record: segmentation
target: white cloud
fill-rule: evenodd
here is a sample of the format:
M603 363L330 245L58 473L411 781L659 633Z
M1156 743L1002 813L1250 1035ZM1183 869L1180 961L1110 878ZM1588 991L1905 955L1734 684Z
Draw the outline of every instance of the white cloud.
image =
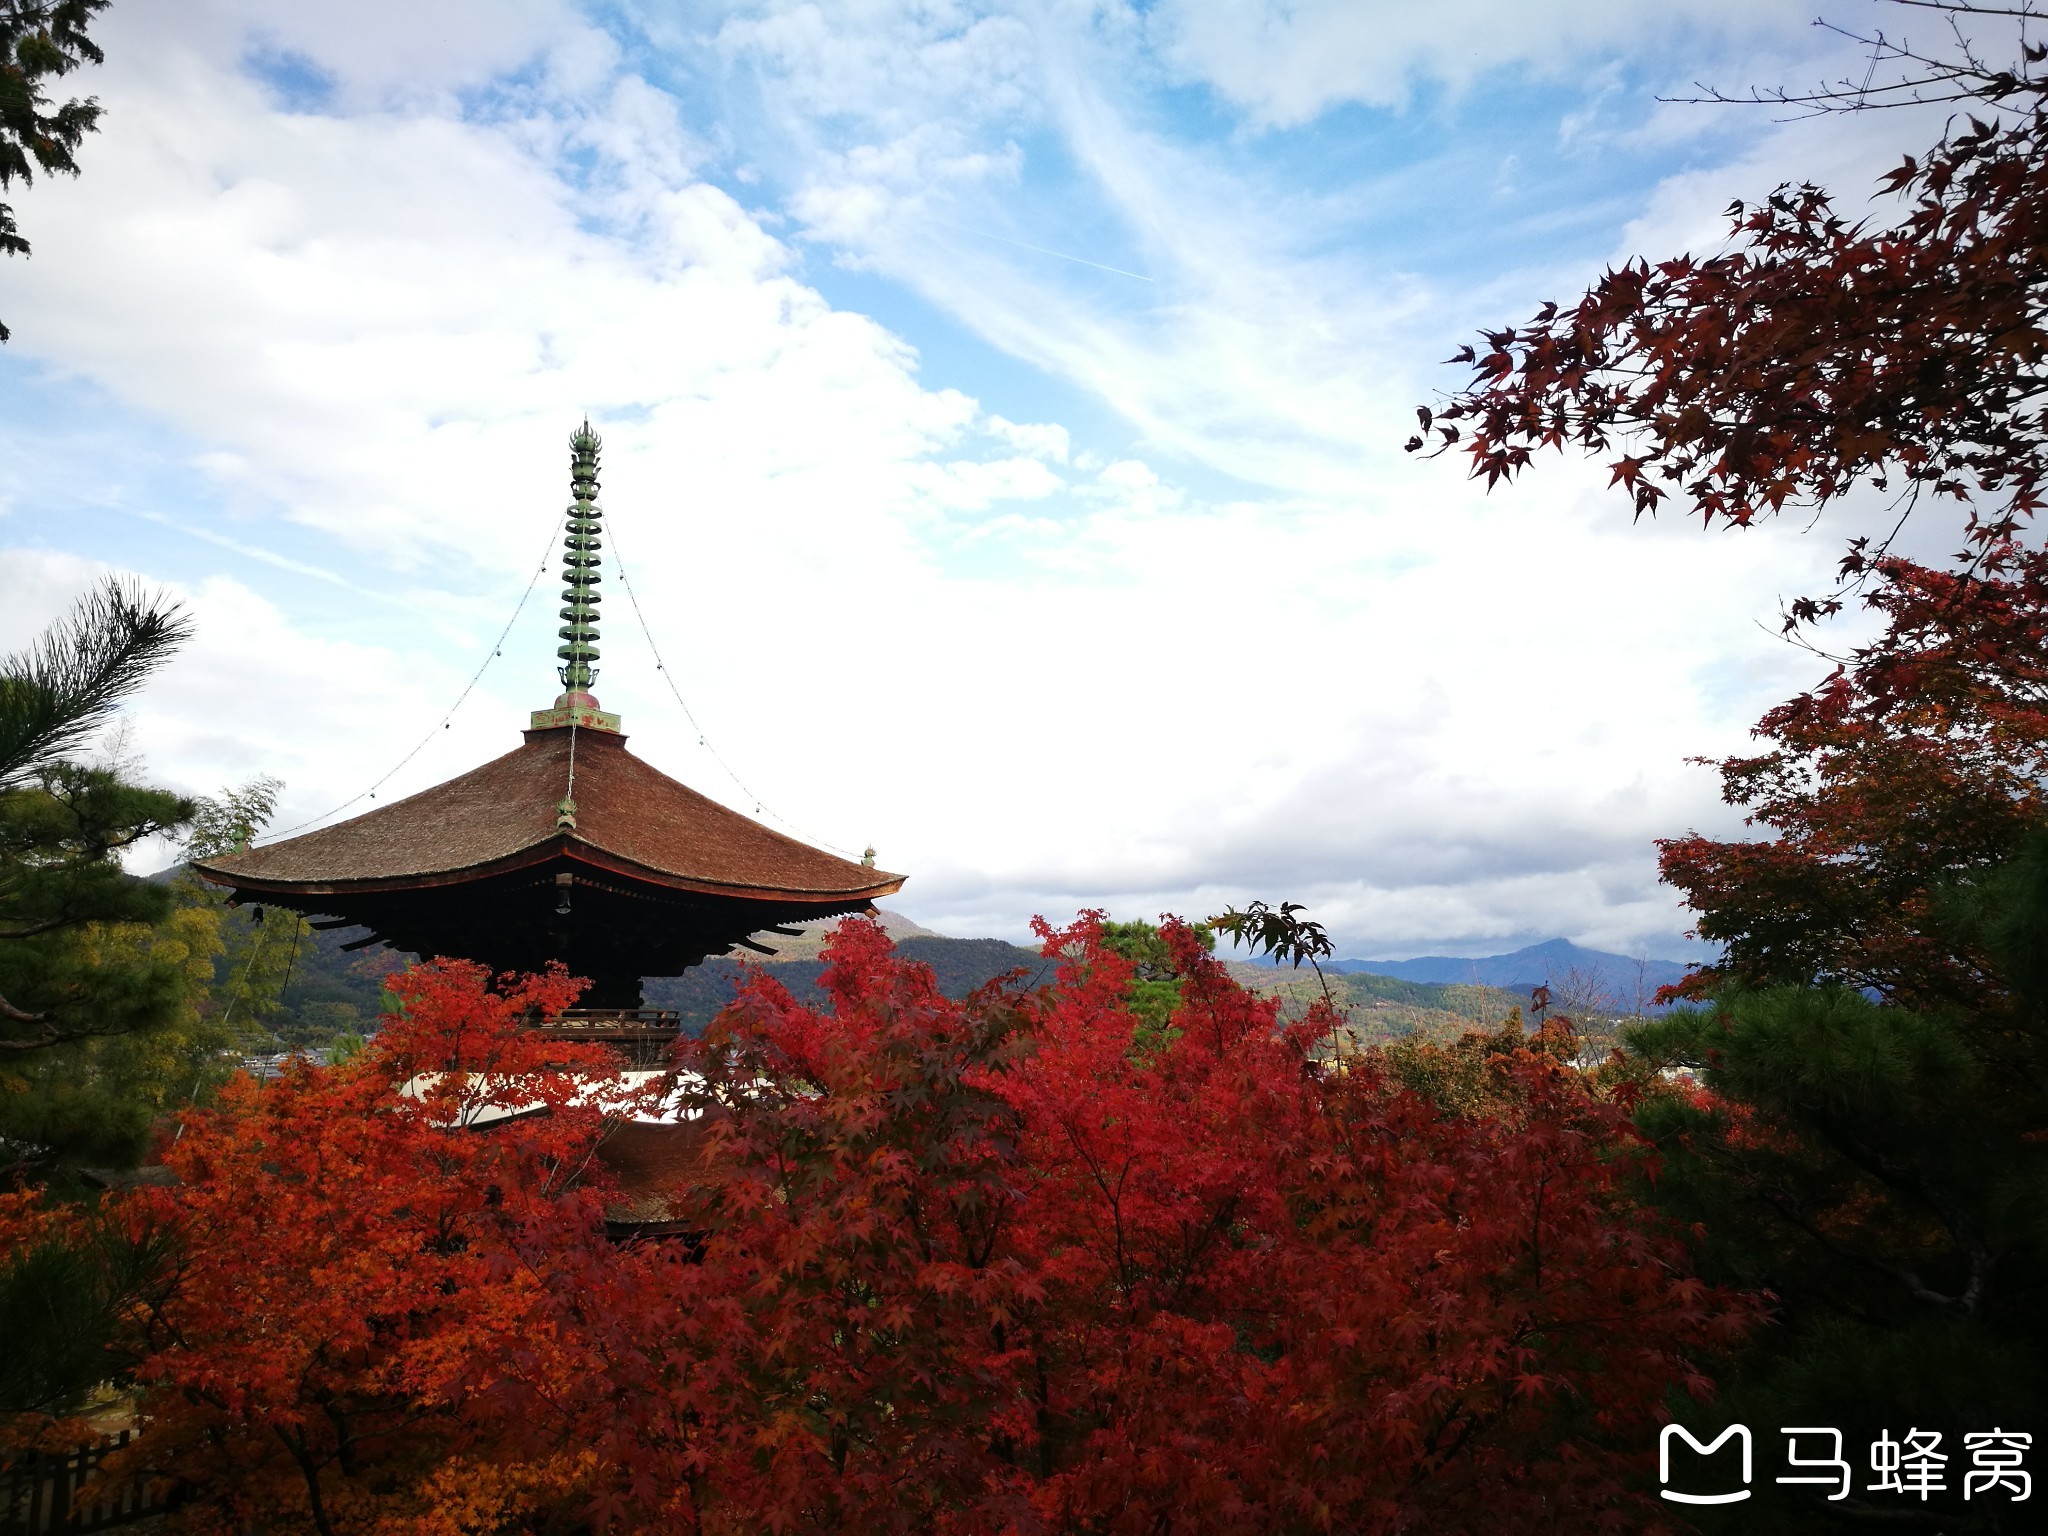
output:
M986 13L987 8L948 0L908 5L896 0L864 0L825 7L806 1L773 0L726 19L716 34L716 47L730 59L766 61L791 87L799 104L813 113L858 116L899 137L944 130L945 120L1029 112L1032 102L1035 45L1030 24L1018 16Z
M1047 462L1065 464L1070 461L1071 439L1067 428L1057 423L1014 423L996 414L984 419L980 425L985 432L1008 443L1019 451Z
M276 4L266 0L138 0L149 42L165 44L204 36L216 51L224 44L248 50L300 56L333 78L344 105L356 108L429 103L445 93L476 88L544 57L557 81L571 90L600 76L618 52L608 36L587 26L564 0L357 0L346 6Z
M159 772L199 790L264 769L290 781L294 817L356 794L431 730L494 636L561 504L564 433L587 408L606 432L605 502L669 674L748 790L730 784L665 693L621 589L609 586L602 693L652 760L749 810L754 791L798 828L912 873L902 906L939 927L1020 935L1031 910L1204 911L1250 895L1306 899L1349 943L1386 948L1564 932L1621 947L1680 925L1650 876L1649 838L1728 817L1685 754L1734 748L1757 707L1806 680L1804 663L1741 625L1826 568L1833 541L1779 530L1705 543L1683 528L1632 531L1590 474L1560 463L1512 498L1480 498L1449 464L1411 465L1395 447L1418 394L1411 337L1472 295L1380 269L1343 245L1322 195L1267 181L1141 110L1130 65L1162 70L1128 15L992 17L959 7L772 7L666 37L698 66L752 74L777 130L701 120L630 53L572 10L522 5L494 31L456 0L413 8L420 59L289 6L213 7L189 30L161 5L108 12L107 124L82 178L21 200L37 260L4 272L13 367L32 360L177 433L227 506L181 511L204 538L261 549L392 599L340 623L221 575L188 584L204 640L143 704L138 729ZM805 264L820 248L906 286L1029 368L1106 402L1066 414L930 383L905 336L821 294ZM510 745L522 710L547 701L547 582L475 698L383 794L410 791ZM320 110L290 110L239 65L252 46L303 55L335 82ZM86 579L75 556L36 551L17 504L0 580L45 596ZM1265 43L1272 79L1242 88L1270 116L1325 93L1295 38ZM802 235L704 179L720 158L776 176ZM1047 138L1071 161L1066 180L1040 185ZM1297 26L1350 24L1307 6Z
M282 817L295 820L330 810L343 783L360 790L439 724L462 679L438 658L309 634L264 598L235 580L218 576L190 586L153 580L148 574L125 570L180 605L193 624L194 638L157 672L123 712L144 780L184 793L208 794L268 772L287 781ZM63 552L15 547L0 549L0 649L21 646L68 609L73 599L119 568ZM457 716L424 754L441 773L494 735L475 712Z
M1165 0L1150 16L1164 53L1189 74L1210 84L1264 126L1298 126L1341 101L1396 108L1407 105L1419 82L1438 82L1462 92L1487 73L1508 66L1557 78L1573 79L1608 53L1711 28L1717 33L1769 37L1782 45L1797 37L1811 17L1767 0L1671 0L1651 7L1632 0L1458 0L1425 7L1392 0Z
M1064 488L1065 483L1037 458L1019 457L996 461L959 460L922 466L917 481L937 505L951 511L978 512L1004 501L1041 499Z
M805 479L829 472L831 494L801 509L836 553L858 560L875 518L915 496L923 455L953 445L976 415L965 397L920 389L909 349L870 320L831 308L789 275L789 252L720 190L686 176L669 149L648 149L646 88L629 79L595 93L595 111L558 120L554 136L608 153L623 142L631 175L596 199L599 214L630 202L631 228L600 229L538 137L431 112L313 117L280 113L222 63L168 45L109 74L106 93L130 128L96 142L92 178L36 198L37 261L13 274L19 352L86 376L210 446L202 461L239 485L263 489L294 519L401 565L465 554L498 571L523 566L553 503L562 432L580 410L641 419L615 433L620 447L702 505L779 504L795 513Z

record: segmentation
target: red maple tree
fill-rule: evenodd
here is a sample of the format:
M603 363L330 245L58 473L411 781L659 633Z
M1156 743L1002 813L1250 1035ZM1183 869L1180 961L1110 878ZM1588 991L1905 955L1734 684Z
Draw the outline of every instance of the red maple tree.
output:
M191 1490L188 1520L214 1528L448 1532L577 1522L701 1531L1465 1531L1654 1528L1658 1509L1639 1489L1670 1390L1705 1391L1703 1357L1740 1333L1752 1310L1692 1279L1680 1237L1632 1203L1625 1186L1645 1155L1623 1114L1547 1053L1504 1051L1490 1113L1453 1113L1400 1086L1367 1055L1333 1069L1315 1049L1328 1013L1282 1028L1271 1003L1240 990L1182 925L1166 925L1183 997L1164 1033L1132 1011L1131 970L1090 918L1043 935L1059 981L950 999L870 921L844 923L828 950L825 1007L805 1007L763 974L680 1060L676 1091L702 1144L695 1172L668 1193L681 1238L607 1240L592 1151L631 1103L605 1065L565 1061L519 1020L569 995L559 976L492 993L476 968L444 963L396 981L407 1008L355 1063L236 1091L186 1128L171 1157L183 1185L125 1196L128 1211L181 1229L181 1271L138 1326L147 1461ZM486 1104L528 1112L480 1127Z
M133 1192L119 1204L126 1219L177 1234L176 1282L134 1319L133 1373L144 1389L137 1456L187 1493L186 1522L206 1529L308 1528L326 1536L397 1520L516 1506L574 1462L532 1416L534 1384L545 1377L556 1258L603 1242L601 1192L590 1155L621 1084L604 1051L547 1042L520 1026L529 1012L558 1012L581 987L558 971L492 990L481 966L445 961L391 978L400 1006L370 1049L339 1068L298 1065L268 1084L237 1078L214 1107L188 1115L163 1160L180 1182Z
M1720 761L1724 800L1746 808L1770 840L1719 840L1696 835L1659 841L1661 872L1697 912L1700 935L1725 945L1724 959L1687 986L1701 996L1727 975L1752 986L1830 980L1872 989L1912 1007L1984 1007L2003 990L1984 957L1939 911L1944 889L2009 859L2048 810L2048 553L2004 547L1991 574L1958 574L1891 557L1876 562L1872 602L1886 617L1884 632L1854 664L1837 667L1821 686L1769 711L1755 730L1767 750Z
M1641 516L1677 496L1709 524L1745 525L1790 506L1835 504L1860 486L1903 494L1907 508L1924 492L1960 505L1974 556L1995 555L2037 511L2048 466L2048 418L2042 410L2048 337L2038 276L2048 263L2048 81L2028 81L2011 116L1969 120L1921 158L1905 157L1883 188L1909 201L1902 219L1877 226L1844 218L1821 187L1783 185L1760 202L1730 206L1731 247L1711 256L1632 261L1603 275L1574 306L1545 305L1528 325L1484 333L1485 347L1459 350L1476 377L1439 412L1424 411L1410 449L1459 447L1488 486L1522 472L1540 448L1575 446L1604 456ZM1871 551L1858 539L1846 564L1861 571Z
M707 1234L698 1259L642 1281L668 1300L658 1328L629 1308L608 1337L592 1432L622 1516L704 1530L1203 1531L1649 1529L1655 1507L1634 1491L1669 1389L1705 1389L1698 1356L1741 1331L1749 1308L1692 1280L1681 1243L1622 1192L1642 1149L1623 1116L1548 1055L1504 1055L1513 1113L1456 1117L1393 1085L1367 1062L1332 1074L1310 1052L1328 1017L1281 1029L1271 1004L1239 989L1183 926L1166 926L1185 988L1164 1042L1131 1011L1131 964L1100 947L1097 919L1042 934L1062 969L1050 989L949 1000L870 923L845 923L828 953L829 1009L809 1009L760 976L688 1056L712 1122L704 1182L681 1194Z
M1951 57L1930 57L1874 35L1869 82L1781 100L1814 110L1856 110L1919 98L1969 103L1936 144L1899 162L1878 187L1899 211L1854 219L1820 186L1791 183L1729 209L1729 240L1716 252L1628 262L1605 273L1572 305L1545 304L1527 325L1502 327L1456 354L1473 376L1440 410L1424 409L1410 451L1460 451L1488 487L1520 475L1545 447L1600 456L1640 517L1677 505L1711 526L1743 527L1792 507L1821 511L1855 497L1887 496L1899 525L1924 506L1954 510L1961 546L1946 569L1898 556L1889 537L1851 539L1835 592L1792 601L1785 626L1803 637L1856 594L1883 619L1878 638L1843 657L1822 685L1769 713L1756 729L1765 750L1720 762L1724 791L1772 841L1668 840L1661 844L1663 873L1701 914L1700 934L1727 947L1721 973L1759 984L1827 979L1873 987L1912 1006L1975 1006L1987 1000L1983 957L1933 930L1936 891L2006 859L2046 810L2040 790L2048 754L2048 564L2034 523L2048 478L2048 49L2017 32L2011 65L1985 63L1960 31ZM1943 0L1911 0L1917 7L1980 17L2023 15Z

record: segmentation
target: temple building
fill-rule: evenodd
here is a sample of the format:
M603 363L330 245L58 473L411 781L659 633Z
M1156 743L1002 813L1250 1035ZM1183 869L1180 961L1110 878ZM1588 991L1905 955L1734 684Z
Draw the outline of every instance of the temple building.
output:
M361 926L370 933L349 948L381 942L425 957L468 957L499 971L532 971L555 959L593 984L569 1022L606 1038L606 1020L655 1022L642 1011L641 978L672 975L737 947L764 949L748 937L783 925L863 911L905 879L782 835L696 792L629 751L618 715L603 710L591 690L597 675L603 525L598 500L599 439L586 423L570 440L573 504L568 508L559 673L562 691L550 708L534 712L518 748L441 784L323 829L196 863L197 872L241 901L281 906L315 918L314 927Z

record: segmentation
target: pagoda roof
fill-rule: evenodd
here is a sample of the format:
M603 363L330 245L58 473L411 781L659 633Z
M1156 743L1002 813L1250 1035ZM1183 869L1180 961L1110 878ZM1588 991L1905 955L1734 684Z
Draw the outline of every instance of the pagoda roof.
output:
M247 895L305 896L366 894L451 886L565 860L641 884L682 892L784 903L845 905L897 892L906 878L824 852L762 825L669 777L625 749L625 738L611 730L556 727L526 731L522 746L444 783L335 825L255 848L194 862L198 873Z

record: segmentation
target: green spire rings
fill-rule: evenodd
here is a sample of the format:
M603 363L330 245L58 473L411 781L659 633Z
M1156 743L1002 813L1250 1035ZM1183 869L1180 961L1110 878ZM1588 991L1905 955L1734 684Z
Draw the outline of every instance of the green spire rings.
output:
M589 691L597 675L600 595L595 589L600 582L602 512L597 504L600 439L586 421L571 438L573 503L568 510L568 529L565 541L560 639L558 674L566 692Z

